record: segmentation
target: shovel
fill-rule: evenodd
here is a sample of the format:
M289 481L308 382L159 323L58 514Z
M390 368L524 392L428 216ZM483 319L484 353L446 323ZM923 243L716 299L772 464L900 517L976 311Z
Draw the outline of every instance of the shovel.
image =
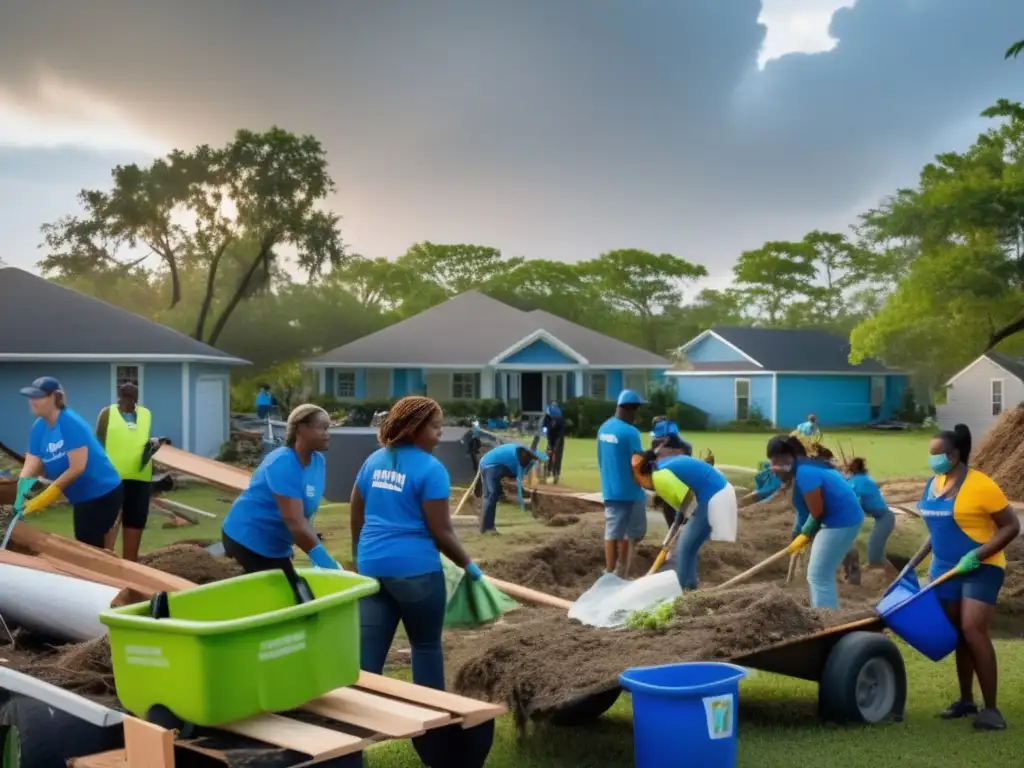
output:
M458 516L469 498L472 495L477 483L480 481L481 471L479 468L473 480L454 511L451 516L453 517Z
M714 587L710 587L708 591L734 586L738 584L743 583L774 564L782 560L787 556L792 554L787 547L772 555L746 571L721 584Z
M680 530L686 519L693 511L693 503L688 503L684 501L664 539L661 550L657 556L647 575L651 575L658 572L658 571L664 563L672 546L679 534ZM688 514L684 515L683 510L685 507Z

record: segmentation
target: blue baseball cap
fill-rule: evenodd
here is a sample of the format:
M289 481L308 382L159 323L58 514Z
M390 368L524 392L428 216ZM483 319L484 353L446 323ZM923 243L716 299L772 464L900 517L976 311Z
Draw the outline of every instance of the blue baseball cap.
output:
M41 399L59 392L63 392L62 386L58 380L52 377L42 377L33 381L31 385L20 390L20 394L31 399Z
M658 439L667 437L672 434L679 435L679 430L677 425L672 421L666 419L653 425L652 430L652 438Z
M641 396L631 389L625 389L620 394L617 401L617 407L630 406L640 406L648 403Z

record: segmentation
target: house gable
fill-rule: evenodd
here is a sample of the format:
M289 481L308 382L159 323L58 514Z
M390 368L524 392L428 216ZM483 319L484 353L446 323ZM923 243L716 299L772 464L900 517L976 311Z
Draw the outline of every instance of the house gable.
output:
M572 365L577 364L578 361L557 349L546 341L541 339L537 339L521 349L501 359L499 364L506 365L536 365L541 364Z
M695 363L725 363L736 362L749 363L749 359L741 352L735 348L726 344L720 339L711 335L707 335L685 351L688 360Z

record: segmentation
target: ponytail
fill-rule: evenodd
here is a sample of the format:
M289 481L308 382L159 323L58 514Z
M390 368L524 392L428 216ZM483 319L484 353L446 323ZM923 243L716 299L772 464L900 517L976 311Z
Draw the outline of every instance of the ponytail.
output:
M947 450L955 449L959 456L960 460L964 465L968 465L972 448L972 436L969 427L961 423L954 426L952 430L945 430L937 433L935 437L943 440Z

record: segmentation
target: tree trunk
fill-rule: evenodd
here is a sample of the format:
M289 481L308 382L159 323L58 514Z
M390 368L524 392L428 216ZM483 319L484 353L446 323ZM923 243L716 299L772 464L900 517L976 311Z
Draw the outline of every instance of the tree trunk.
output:
M205 342L211 346L215 346L231 315L246 294L250 283L257 271L269 258L273 242L273 238L266 238L261 246L259 254L253 261L239 282L231 298L219 316L209 337Z
M212 258L209 268L205 293L198 317L193 336L196 340L203 341L203 336L206 320L212 305L215 292L215 283L220 261L228 245L231 241L230 235L226 237Z

